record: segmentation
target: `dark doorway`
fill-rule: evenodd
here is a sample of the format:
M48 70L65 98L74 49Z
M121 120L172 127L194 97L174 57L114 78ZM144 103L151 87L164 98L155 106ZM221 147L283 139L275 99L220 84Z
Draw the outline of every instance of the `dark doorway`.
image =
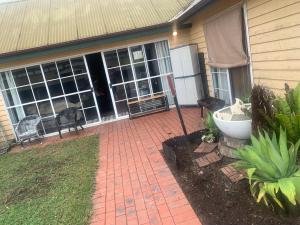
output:
M94 89L101 116L102 121L105 121L110 120L115 118L115 115L112 101L108 84L107 79L105 73L104 65L102 60L101 53L94 53L96 54L92 54L86 55L86 58Z

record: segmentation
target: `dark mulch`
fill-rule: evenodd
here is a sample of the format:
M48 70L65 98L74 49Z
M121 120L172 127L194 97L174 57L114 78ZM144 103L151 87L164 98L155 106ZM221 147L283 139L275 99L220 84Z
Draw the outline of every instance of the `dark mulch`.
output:
M234 185L219 169L232 162L229 158L224 158L219 162L200 169L192 162L192 158L199 157L193 154L193 150L201 143L201 136L202 132L196 132L187 139L180 137L168 140L164 143L164 147L171 147L175 152L177 163L173 163L169 158L165 158L168 164L203 225L300 225L300 218L288 218L277 214L262 204L258 205L252 197L249 190L248 181L244 180Z

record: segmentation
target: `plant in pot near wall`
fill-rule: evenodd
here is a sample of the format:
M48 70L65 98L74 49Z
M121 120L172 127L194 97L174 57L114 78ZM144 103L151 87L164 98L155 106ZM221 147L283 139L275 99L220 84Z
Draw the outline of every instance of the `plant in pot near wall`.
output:
M300 197L300 172L299 165L297 161L297 155L300 145L300 139L295 145L291 144L289 148L286 133L283 129L280 129L280 136L278 140L274 132L271 138L267 132L259 133L258 138L251 136L252 145L239 150L235 153L239 160L236 164L237 167L246 170L249 180L251 193L258 203L262 201L268 206L271 206L272 208L288 214L299 213Z
M208 112L207 117L205 121L205 125L207 129L207 131L201 138L203 142L208 143L214 143L218 141L219 137L219 130L214 121L213 116L211 112Z

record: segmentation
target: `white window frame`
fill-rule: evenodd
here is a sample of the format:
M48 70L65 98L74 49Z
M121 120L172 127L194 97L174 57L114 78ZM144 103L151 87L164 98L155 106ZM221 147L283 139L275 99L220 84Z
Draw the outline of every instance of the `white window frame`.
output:
M152 82L151 84L151 79L156 78L161 78L161 83L163 85L162 78L173 74L173 70L171 65L171 71L168 73L161 73L155 76L151 76L149 71L148 62L155 61L159 62L159 60L169 59L171 63L171 55L163 57L158 57L154 59L148 59L145 50L145 45L150 44L154 44L159 42L166 41L168 45L169 52L170 54L170 47L169 42L166 38L162 40L153 41L151 42L141 43L124 47L115 48L107 50L101 52L102 58L104 64L106 76L108 83L115 113L115 116L117 119L128 118L128 115L120 116L118 114L116 103L119 102L127 101L131 99L136 99L140 100L142 98L162 93L166 93L166 94L170 92L170 90L165 90L162 86L162 92L153 93ZM122 82L115 84L111 84L108 71L110 69L120 68L126 66L131 66L132 71L134 79L130 81L125 82L123 78L123 74L121 69L121 74ZM127 98L127 91L125 87L125 92L126 98L121 100L115 100L112 88L114 86L124 85L128 83L134 83L135 83L137 93L137 97L131 98ZM105 52L116 51L117 56L118 60L119 66L113 67L108 68L106 63L105 56ZM139 62L133 62L130 48L140 46L141 45L144 56L144 60ZM137 79L134 67L134 65L144 63L146 69L147 77L143 78ZM118 50L122 49L127 49L129 56L130 64L120 65ZM149 85L150 94L144 95L139 95L138 82L142 81L147 80ZM156 53L157 55L157 49L156 45L154 45Z
M211 67L212 80L213 86L213 93L215 97L216 90L223 92L227 92L229 95L229 102L231 106L233 103L232 95L232 91L230 77L229 69L227 68L224 69L224 68ZM216 86L218 85L216 83L215 85L214 76L221 76L225 74L226 75L226 79L228 90L222 89Z
M76 94L78 95L83 115L85 122L86 122L85 127L87 127L94 123L97 124L101 122L101 118L98 106L96 99L95 94L92 90L93 90L93 85L90 76L89 69L87 64L86 57L81 55L82 56L77 56L56 60L49 61L41 63L26 65L12 69L3 70L0 72L9 72L10 76L13 76L12 71L20 69L24 69L29 83L25 85L16 86L14 78L12 79L15 87L6 89L0 90L1 96L3 91L11 90L15 89L20 103L13 106L8 106L4 100L3 96L2 96L4 104L5 109L8 114L9 120L14 132L13 132L16 138L15 131L15 127L18 123L13 123L11 116L10 118L9 110L17 107L21 107L24 117L25 115L23 106L35 104L37 109L38 114L40 115L39 106L38 108L38 103L43 102L50 102L52 113L52 115L41 118L44 119L55 118L57 114L54 109L53 100L60 98L64 98L67 108L68 104L66 97L71 96ZM43 81L32 84L28 74L27 68L34 66L39 67L43 78ZM49 63L54 63L57 71L58 77L54 79L48 80L46 79L44 71L42 66ZM26 103L22 103L17 89L23 87L29 87L33 95L33 101ZM60 77L60 73L57 66L57 62L64 61L69 60L71 70L73 75L62 77ZM36 100L36 98L33 90L33 86L38 84L43 84L45 85L48 96L47 98L40 100ZM58 96L52 97L50 94L49 88L47 83L53 81L59 81L63 92L63 94ZM78 74L74 74L73 66L71 60L77 58L82 58L86 69L85 73ZM76 92L66 94L63 87L61 79L73 78L75 83L76 88ZM95 105L91 107L82 108L83 106L80 94L84 93L88 93L88 91L92 93ZM80 76L82 75L86 75L89 81L91 89L80 91L77 84L76 77ZM87 123L85 112L86 110L91 108L96 108L98 118L98 122ZM46 130L42 122L43 133L44 132L46 136L50 136L57 133L57 132L50 133L46 133Z

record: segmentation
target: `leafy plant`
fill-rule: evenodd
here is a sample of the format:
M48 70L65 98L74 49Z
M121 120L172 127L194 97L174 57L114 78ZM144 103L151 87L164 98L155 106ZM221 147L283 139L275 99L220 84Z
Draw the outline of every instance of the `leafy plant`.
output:
M260 203L262 199L267 206L273 205L272 206L278 205L279 207L288 211L291 205L295 206L300 204L300 170L297 164L297 153L300 146L300 140L294 145L293 143L288 149L286 132L281 128L280 131L279 142L274 132L272 138L265 131L264 134L260 133L258 138L251 136L252 146L247 146L243 149L237 150L236 155L240 159L236 164L236 166L246 170L249 180L251 193L258 203Z
M219 135L219 130L214 121L213 116L211 112L208 112L207 117L205 123L206 126L208 130L202 137L202 141L209 143L212 143L216 141Z
M251 103L251 96L244 96L240 98L242 102L246 104Z
M295 89L290 89L286 83L285 88L286 91L285 98L279 97L275 98L274 93L262 86L255 86L252 91L252 95L251 99L252 103L252 112L252 126L254 134L258 134L258 131L263 129L271 133L274 131L279 135L280 131L280 127L282 127L286 130L287 134L288 141L295 144L300 138L300 82Z
M274 93L265 87L260 85L255 85L252 90L251 95L252 114L252 130L254 135L258 135L259 130L273 131L276 127L277 126L273 126L272 122L274 117L273 106L273 101L275 100L275 96Z
M275 124L272 120L274 127L274 124L277 128L277 132L279 131L278 127L283 127L287 132L288 140L294 143L296 143L300 138L300 82L294 90L289 88L287 84L286 85L285 90L286 88L286 97L284 98L280 98L280 97L276 99L274 104L275 108L275 120L276 118ZM278 123L276 126L276 122Z

